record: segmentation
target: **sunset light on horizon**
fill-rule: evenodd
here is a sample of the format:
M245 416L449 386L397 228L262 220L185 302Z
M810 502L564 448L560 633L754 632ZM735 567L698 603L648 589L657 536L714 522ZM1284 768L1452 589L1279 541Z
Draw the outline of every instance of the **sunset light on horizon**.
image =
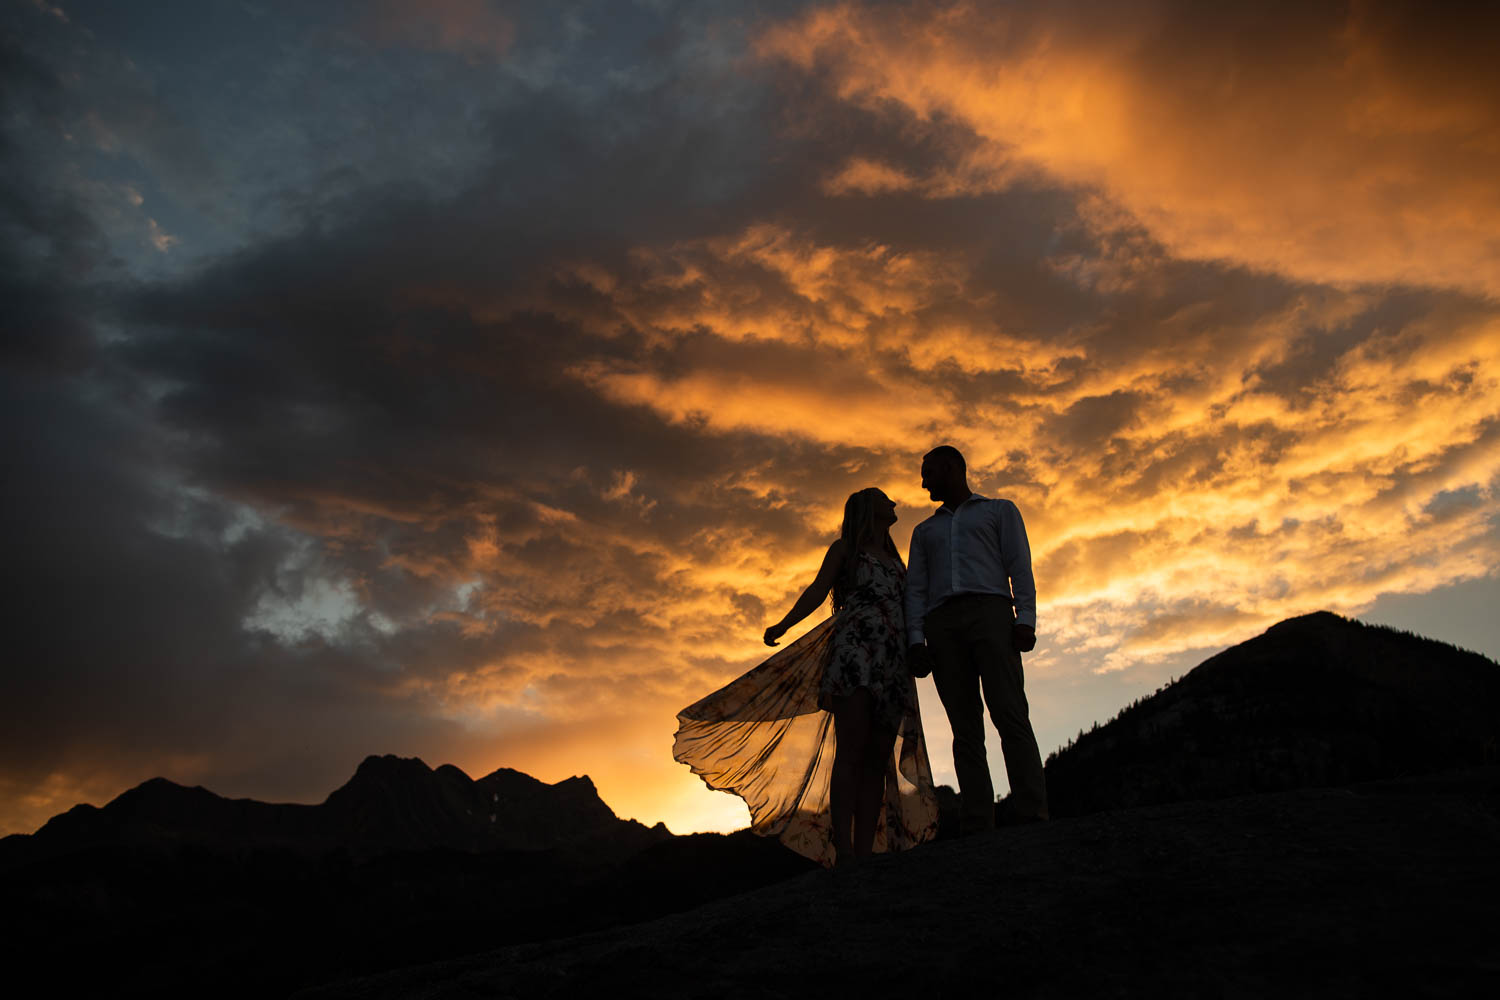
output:
M1024 659L1031 714L1043 755L1206 658L1289 617L1325 609L1500 655L1500 65L1491 53L1500 15L1472 5L1099 2L575 3L387 0L317 4L3 2L3 261L7 568L17 624L4 671L0 833L29 832L80 801L99 805L152 776L264 801L320 802L370 754L413 756L480 775L508 766L550 783L587 773L616 814L683 833L745 827L746 809L672 760L675 713L767 657L761 636L813 578L851 491L877 485L897 503L896 547L935 506L918 482L922 454L943 442L963 451L976 492L1014 500L1026 519L1038 589L1038 648ZM930 679L918 683L935 778L954 784L948 725ZM993 728L987 743L998 791L1006 776Z

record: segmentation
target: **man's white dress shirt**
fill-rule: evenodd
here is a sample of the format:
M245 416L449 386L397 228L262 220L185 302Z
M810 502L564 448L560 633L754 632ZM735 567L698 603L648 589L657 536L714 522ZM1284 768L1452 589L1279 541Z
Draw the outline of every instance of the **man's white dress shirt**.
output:
M945 504L914 529L908 556L905 609L910 644L925 642L923 623L928 613L953 596L970 593L1001 595L1013 600L1017 623L1036 627L1036 595L1028 540L1020 513L1014 502L972 494L955 509Z

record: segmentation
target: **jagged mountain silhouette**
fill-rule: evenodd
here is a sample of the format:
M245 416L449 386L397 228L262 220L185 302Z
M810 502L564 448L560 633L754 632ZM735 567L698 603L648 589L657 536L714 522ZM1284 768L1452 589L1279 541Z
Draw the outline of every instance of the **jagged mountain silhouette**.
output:
M604 835L644 829L638 823L618 819L587 776L575 776L550 785L514 769L501 768L476 781L450 763L431 770L421 760L371 756L365 760L350 781L332 793L322 805L337 836L345 842L371 844L402 849L445 847L463 850L534 850L556 847ZM660 836L668 835L665 825L658 823L655 829Z
M660 822L653 827L616 817L585 775L550 784L506 767L474 781L457 767L386 755L367 757L350 780L317 805L275 804L225 797L157 777L99 807L77 806L30 834L0 839L0 939L16 958L9 965L51 975L66 966L71 987L100 995L255 997L284 995L297 986L524 941L543 940L650 918L805 872L814 864L750 832L675 836ZM88 962L74 962L79 946L86 946Z
M1348 619L1326 611L1282 621L1259 636L1221 652L1050 756L1045 767L1053 816L1076 816L1108 809L1395 778L1500 762L1500 665L1483 656L1432 639Z
M671 836L662 823L651 830L634 821L619 819L600 797L587 775L548 784L506 767L476 780L449 763L432 770L420 759L387 755L366 757L350 780L317 805L279 804L222 797L202 787L187 787L157 777L123 793L102 808L82 804L50 820L30 838L8 838L0 844L0 865L10 852L57 854L96 845L123 844L193 845L210 848L283 848L313 852L344 848L358 855L394 851L441 849L473 851L552 849L586 841L622 839L637 847Z

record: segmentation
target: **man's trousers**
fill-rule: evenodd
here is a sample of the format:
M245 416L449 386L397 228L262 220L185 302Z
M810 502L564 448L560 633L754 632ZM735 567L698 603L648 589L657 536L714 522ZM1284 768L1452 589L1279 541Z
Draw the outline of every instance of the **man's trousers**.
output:
M965 833L994 827L994 792L985 751L984 712L986 705L997 730L1012 792L1010 803L1016 819L1045 819L1048 815L1043 765L1030 721L1020 654L1012 644L1013 609L1006 597L966 593L949 599L925 616L924 631L934 662L932 674L952 729L954 764L962 801L962 829Z

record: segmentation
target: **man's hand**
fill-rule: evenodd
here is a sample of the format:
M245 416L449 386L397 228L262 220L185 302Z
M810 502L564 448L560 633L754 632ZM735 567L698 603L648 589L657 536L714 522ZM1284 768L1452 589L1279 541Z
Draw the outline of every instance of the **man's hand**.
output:
M932 653L926 645L921 643L909 645L907 656L908 668L913 677L926 677L931 673L934 663Z
M1030 652L1036 646L1036 636L1034 627L1016 622L1012 627L1012 640L1013 648L1019 652Z
M778 640L786 633L787 627L781 623L777 623L767 628L764 634L764 641L765 645L774 647L778 645Z

